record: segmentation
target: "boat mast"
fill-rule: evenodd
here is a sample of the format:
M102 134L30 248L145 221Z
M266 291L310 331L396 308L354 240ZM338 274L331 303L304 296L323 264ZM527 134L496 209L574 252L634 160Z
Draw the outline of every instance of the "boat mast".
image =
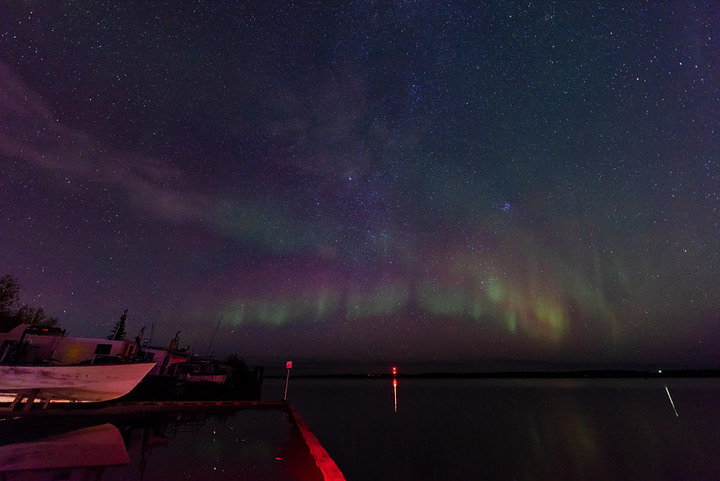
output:
M211 353L211 349L219 327L222 320L223 316L221 315L218 321L212 337L208 348L207 357L209 357Z

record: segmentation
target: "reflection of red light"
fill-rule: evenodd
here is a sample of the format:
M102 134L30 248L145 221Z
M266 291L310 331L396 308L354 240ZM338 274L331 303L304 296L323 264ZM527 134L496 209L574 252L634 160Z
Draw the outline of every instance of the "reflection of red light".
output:
M394 367L392 369L392 374L395 375L397 374L397 369L398 368Z
M396 413L398 409L397 402L397 379L395 378L393 378L393 383L394 403L394 410ZM395 368L392 369L395 370Z

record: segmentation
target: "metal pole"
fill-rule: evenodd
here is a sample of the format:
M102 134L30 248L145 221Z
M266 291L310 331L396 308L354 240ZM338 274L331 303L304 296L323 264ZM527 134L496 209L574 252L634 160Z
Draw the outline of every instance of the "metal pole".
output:
M283 400L287 400L287 394L289 379L290 369L287 369L287 374L285 387L284 396Z
M283 400L287 401L287 394L289 379L290 371L292 367L292 361L287 361L286 364L287 374L286 378L285 391Z

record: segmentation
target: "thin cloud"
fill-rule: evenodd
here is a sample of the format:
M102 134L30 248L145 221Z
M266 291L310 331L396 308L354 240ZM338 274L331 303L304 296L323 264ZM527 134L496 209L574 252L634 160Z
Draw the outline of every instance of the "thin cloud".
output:
M5 64L0 63L0 119L3 126L0 130L0 155L6 159L13 159L17 162L27 162L46 171L73 179L92 182L119 189L124 192L126 201L136 209L149 212L159 219L180 224L206 221L211 210L211 200L202 193L175 187L182 179L183 173L180 169L156 159L130 152L120 152L100 140L61 124L55 120L51 109L39 94L30 87Z

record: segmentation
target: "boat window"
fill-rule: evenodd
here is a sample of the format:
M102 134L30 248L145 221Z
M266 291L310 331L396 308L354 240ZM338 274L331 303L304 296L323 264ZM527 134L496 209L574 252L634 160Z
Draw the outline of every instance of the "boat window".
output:
M98 344L96 347L94 355L110 355L112 346L111 344Z

